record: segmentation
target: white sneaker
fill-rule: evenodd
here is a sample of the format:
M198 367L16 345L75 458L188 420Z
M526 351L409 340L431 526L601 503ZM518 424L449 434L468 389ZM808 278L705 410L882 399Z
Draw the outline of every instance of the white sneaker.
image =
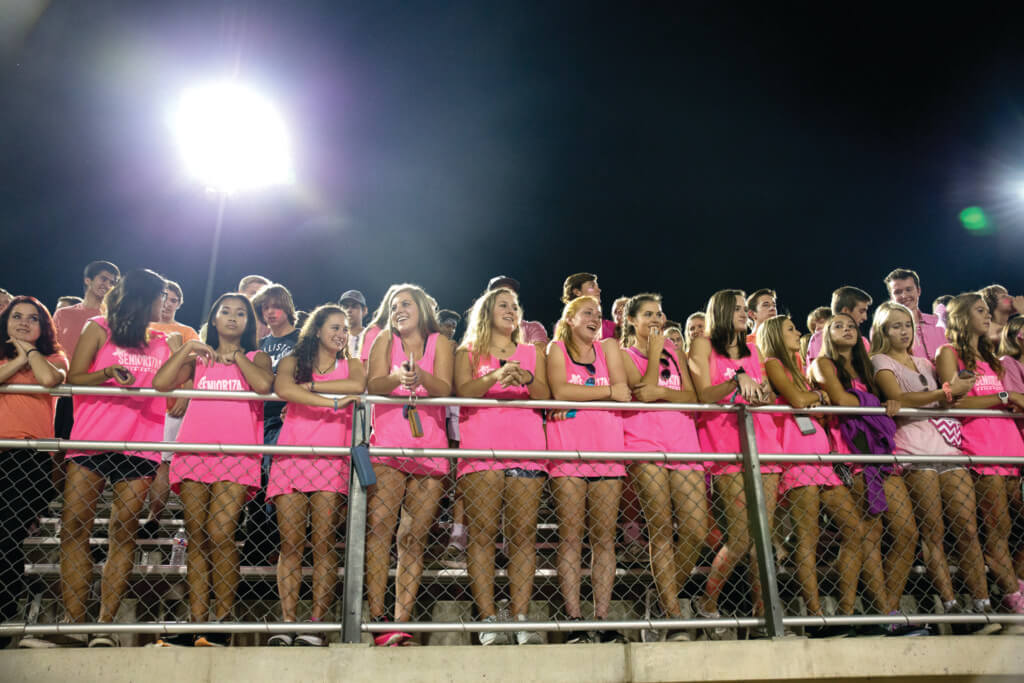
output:
M56 633L36 636L25 636L18 643L18 648L25 649L42 649L68 647L85 647L88 642L88 635L83 633L68 634L66 633Z
M502 645L509 644L507 632L481 631L478 635L481 646ZM482 621L485 623L498 623L496 616L489 616Z
M116 634L106 633L94 633L88 642L88 648L112 647L120 647L119 639Z
M516 641L518 645L534 645L543 644L544 640L542 634L536 631L517 631L515 634ZM520 614L515 617L515 621L522 622L528 621L528 616L524 614Z

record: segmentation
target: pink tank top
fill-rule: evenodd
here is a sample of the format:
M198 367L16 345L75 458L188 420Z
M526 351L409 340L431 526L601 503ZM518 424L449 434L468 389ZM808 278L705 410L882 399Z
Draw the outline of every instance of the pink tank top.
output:
M403 415L403 406L389 405L379 405L375 407L371 445L391 447L432 448L446 448L448 444L445 426L445 411L443 407L417 407L423 430L423 436L419 438L412 437L407 419ZM418 367L430 373L434 372L435 353L439 333L433 333L427 338L423 356L417 363ZM393 335L390 352L391 362L390 372L396 372L407 359L400 336ZM400 384L389 394L393 396L408 397L411 392ZM429 392L421 385L416 388L416 396L426 397ZM441 458L436 460L446 461Z
M718 453L739 452L740 448L737 416L729 413L700 413L698 420L699 434L704 451ZM760 383L763 379L763 371L756 346L748 343L749 355L743 358L734 359L721 355L712 347L709 358L709 381L712 386L726 382L734 378L738 368L742 367L752 380ZM762 453L781 453L778 435L778 428L772 415L765 413L753 414L758 450ZM719 403L748 403L738 390L721 399ZM738 471L738 465L726 465L712 464L712 470L725 472L734 468ZM779 470L777 464L762 464L762 472L768 473Z
M991 456L1024 456L1024 442L1014 420L1005 418L962 418L962 451L968 455ZM1003 383L989 363L978 358L974 372L977 379L967 396L984 396L996 394L1006 390ZM952 349L956 357L959 370L967 369L953 345L942 346Z
M460 447L471 449L486 449L545 450L545 442L541 418L536 410L521 408L474 408L460 407ZM529 400L529 386L502 387L497 381L485 393L484 398L514 400ZM535 375L537 356L536 346L530 344L519 344L508 361L518 361L521 368ZM496 370L502 363L491 355L480 360L480 366L474 370L473 378L478 378Z
M163 437L164 399L133 396L74 396L74 409L75 421L71 434L71 440L128 441L161 441ZM107 333L107 339L97 352L89 368L89 372L95 372L112 365L121 365L130 371L134 377L133 388L152 388L152 379L171 353L163 333L153 330L147 331L146 346L140 350L117 347L110 338L110 327L105 317L99 316L88 321L101 327ZM128 451L128 454L160 461L160 452ZM67 458L90 455L96 452L68 451ZM107 379L100 386L121 386L113 379Z
M182 443L218 442L236 444L260 444L263 439L263 401L247 401L207 399L192 399L189 404L176 440ZM209 365L200 358L195 364L195 390L240 391L250 391L251 387L237 364L213 363ZM246 356L251 362L259 351L246 352Z
M796 422L795 416L791 414L777 414L775 418L779 431L779 439L782 453L795 454L828 454L830 450L829 436L825 427L816 418L810 417L816 430L814 433L807 435L803 434ZM789 405L785 398L777 392L776 405L785 406ZM793 381L792 373L788 369L783 368L788 380Z
M583 409L585 402L581 402L573 418L549 422L547 426L548 445L550 450L623 451L624 447L622 419L617 411ZM588 368L573 361L564 343L558 340L551 342L564 354L566 378L567 383L585 386L600 386L610 386L610 376L602 345L599 341L593 344L595 350L594 373L590 373ZM579 462L554 460L549 463L550 476L575 476L582 477L605 476L623 476L626 468L619 462L597 461L585 461Z
M322 407L288 402L285 419L278 438L278 445L351 446L352 411L351 405L335 412L332 407ZM313 373L312 378L314 382L325 382L349 379L349 362L359 362L339 359L334 369L325 374Z
M360 349L359 358L362 362L367 363L369 360L370 353L374 342L381 332L381 327L373 326L364 331Z
M673 411L623 411L623 423L625 442L625 450L643 452L700 452L700 446L693 417L688 413ZM681 391L683 386L680 374L681 365L671 340L666 340L659 366L658 385L672 390ZM647 370L649 359L633 346L626 350L642 377ZM687 463L695 466L700 463Z

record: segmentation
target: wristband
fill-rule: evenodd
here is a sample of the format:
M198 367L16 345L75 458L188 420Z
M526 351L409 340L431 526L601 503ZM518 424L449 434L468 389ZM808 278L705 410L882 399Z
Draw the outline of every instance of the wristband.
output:
M333 409L336 413L338 409L338 401L337 397L335 397L331 400L333 400Z
M37 352L38 354L38 349L34 348L30 348L26 353L26 357L31 356L29 355L33 352Z
M530 377L529 381L525 382L523 386L528 386L534 382L535 376L532 372L526 371L529 373Z
M953 399L950 383L948 381L943 383L941 389L945 395L946 401L952 403Z
M311 379L310 384L310 391L315 391L315 380Z

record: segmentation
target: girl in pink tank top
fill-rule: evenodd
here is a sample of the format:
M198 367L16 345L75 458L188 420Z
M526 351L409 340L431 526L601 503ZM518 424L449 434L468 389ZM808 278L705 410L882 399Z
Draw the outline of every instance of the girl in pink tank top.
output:
M183 503L185 527L189 540L187 555L187 578L189 585L190 618L192 622L217 621L230 617L239 575L235 534L244 502L260 485L260 454L184 453L173 454L169 480ZM256 316L250 300L240 293L221 294L208 314L206 343L194 339L178 347L154 378L154 388L168 392L192 379L196 390L272 392L273 376L270 357L258 349ZM191 399L177 441L185 443L211 443L258 444L262 442L262 401ZM229 638L222 634L196 635L195 643L227 644Z
M650 561L663 613L668 618L684 618L678 603L679 582L691 574L707 534L708 520L704 465L701 461L631 462L627 470L646 520L650 545ZM635 400L645 402L695 403L697 399L687 367L687 356L663 335L665 319L659 294L639 294L625 303L622 334L623 364ZM624 446L627 451L697 453L700 449L693 415L680 411L624 411ZM683 636L669 632L667 641Z
M797 545L795 555L797 574L809 615L823 616L817 578L817 552L820 533L818 522L820 505L824 506L830 518L836 522L840 532L840 548L838 568L840 574L838 614L851 615L854 611L859 573L862 565L861 542L863 532L859 513L849 491L828 463L785 463L781 477L779 494L787 497L796 527ZM800 333L788 316L776 316L765 321L758 327L757 344L765 365L766 376L777 395L777 404L801 409L830 403L824 392L812 390L796 363L800 348ZM813 417L803 416L800 422L794 415L782 413L775 416L779 429L782 452L796 454L829 454L830 448L825 426ZM832 631L823 629L822 635L833 635Z
M876 611L885 614L898 610L900 597L903 593L917 547L918 532L913 513L913 505L899 468L884 469L855 464L852 468L852 494L861 514L864 537L862 542L863 566L866 588ZM873 379L873 367L864 345L858 325L851 316L841 313L833 316L822 332L822 352L812 363L810 374L817 387L826 393L832 406L860 407L860 400L853 390L879 395ZM854 444L845 443L841 434L836 434L836 452L855 451ZM900 408L899 401L882 401L890 417L896 414ZM882 536L886 530L892 540L883 562ZM871 512L879 502L876 498L884 498L884 511L880 514ZM877 492L871 488L878 479L883 479ZM839 421L859 418L842 417Z
M536 565L536 519L546 475L544 461L535 458L495 459L460 458L457 471L459 493L467 510L468 532L467 568L480 619L496 619L494 596L495 548L504 508L511 612L514 618L526 618ZM550 398L542 347L520 343L521 313L515 291L497 287L478 298L469 314L467 330L455 358L455 387L459 397L521 400ZM462 406L460 412L461 449L480 449L544 451L547 446L540 412L526 408L473 408ZM497 641L501 635L485 632L480 634L481 642Z
M385 619L385 601L391 543L401 508L407 509L411 521L408 539L403 540L397 567L395 619L402 622L411 618L423 565L422 554L443 490L442 478L449 472L449 460L441 457L386 457L372 457L378 482L368 499L367 570L367 593L371 615L376 621ZM374 342L370 355L367 389L372 394L396 396L447 397L451 394L454 346L448 338L440 334L432 298L415 284L393 285L384 306L389 315L386 327ZM415 407L396 405L378 405L374 411L371 447L433 448L447 448L444 407ZM394 631L377 637L378 644L395 645L407 643L412 636ZM411 421L418 416L422 436L414 436Z
M711 296L706 311L707 336L692 339L689 357L690 372L698 398L703 403L745 403L760 405L775 402L770 387L764 382L762 368L756 347L746 343L747 310L743 290L722 290ZM749 554L752 547L748 525L741 465L737 463L711 462L707 468L714 476L715 490L723 504L727 528L733 530L717 553L707 580L704 597L698 601L698 612L709 617L717 615L718 599L726 581L740 561ZM702 413L698 421L698 436L705 452L738 452L740 448L737 415L729 413ZM772 415L762 413L752 415L759 452L776 453L780 450L777 435L778 430ZM761 463L761 476L769 522L774 514L780 467L776 464ZM751 579L755 595L759 595L755 559L751 553ZM755 613L760 614L764 607L755 599Z
M601 341L601 310L596 298L582 295L566 304L547 352L548 382L555 400L581 402L581 409L553 411L549 416L547 435L549 449L561 451L624 451L622 420L616 411L583 409L586 401L629 401L630 394L618 347L614 339ZM621 461L551 460L548 467L559 523L558 574L568 617L581 619L580 602L581 556L585 520L589 518L595 619L606 619L610 603L615 570L615 530L625 468Z
M294 622L302 583L302 560L306 543L308 518L313 552L313 599L311 620L315 622L326 618L334 599L338 565L336 530L349 485L350 456L274 455L266 497L276 505L281 544L277 575L283 621ZM362 363L357 359L349 359L344 310L328 303L312 311L303 327L293 352L280 361L275 382L275 392L289 403L277 445L322 446L349 446L352 442L352 404L364 390L365 382ZM293 636L277 634L271 644L289 645ZM307 644L311 635L323 642L323 635L305 634L296 637ZM331 394L346 394L341 398L331 398Z
M157 452L106 453L70 451L68 457L62 517L61 562L62 589L67 617L73 622L85 622L92 565L88 542L100 493L108 481L114 489L114 501L110 516L108 556L105 564L99 621L103 623L114 621L133 561L138 520L160 458ZM147 331L148 323L158 321L167 281L150 270L137 270L126 273L107 295L107 316L94 318L85 325L70 364L68 383L90 386L150 387L156 371L171 353L163 334ZM160 442L162 434L163 399L128 396L120 397L75 397L75 424L70 438L80 440Z
M988 334L993 319L980 294L970 293L955 297L947 306L946 336L950 343L940 348L936 364L940 382L951 382L960 372L975 380L973 387L956 405L965 409L1024 410L1024 395L1017 392L1007 392L1002 383L1003 370ZM1020 591L1009 544L1010 518L1008 508L1008 488L1019 481L1017 467L984 464L970 466L976 473L975 485L978 498L988 502L988 511L981 517L984 525L985 553L991 571L1004 594L1004 606L1013 613L1024 614L1024 592ZM965 454L991 456L1024 456L1024 444L1013 420L1006 418L962 418L962 449Z

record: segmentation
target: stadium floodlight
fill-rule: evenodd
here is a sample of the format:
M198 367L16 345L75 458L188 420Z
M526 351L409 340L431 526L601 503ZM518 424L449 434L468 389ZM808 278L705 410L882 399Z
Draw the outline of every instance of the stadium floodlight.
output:
M254 90L234 81L220 81L193 87L183 93L170 120L181 154L186 174L211 191L227 194L291 183L293 179L288 136L284 120L270 101Z
M184 91L168 121L178 144L186 175L220 197L214 233L202 315L211 307L221 230L227 197L239 193L292 183L294 179L287 130L284 120L269 100L251 88L231 79L197 86Z

